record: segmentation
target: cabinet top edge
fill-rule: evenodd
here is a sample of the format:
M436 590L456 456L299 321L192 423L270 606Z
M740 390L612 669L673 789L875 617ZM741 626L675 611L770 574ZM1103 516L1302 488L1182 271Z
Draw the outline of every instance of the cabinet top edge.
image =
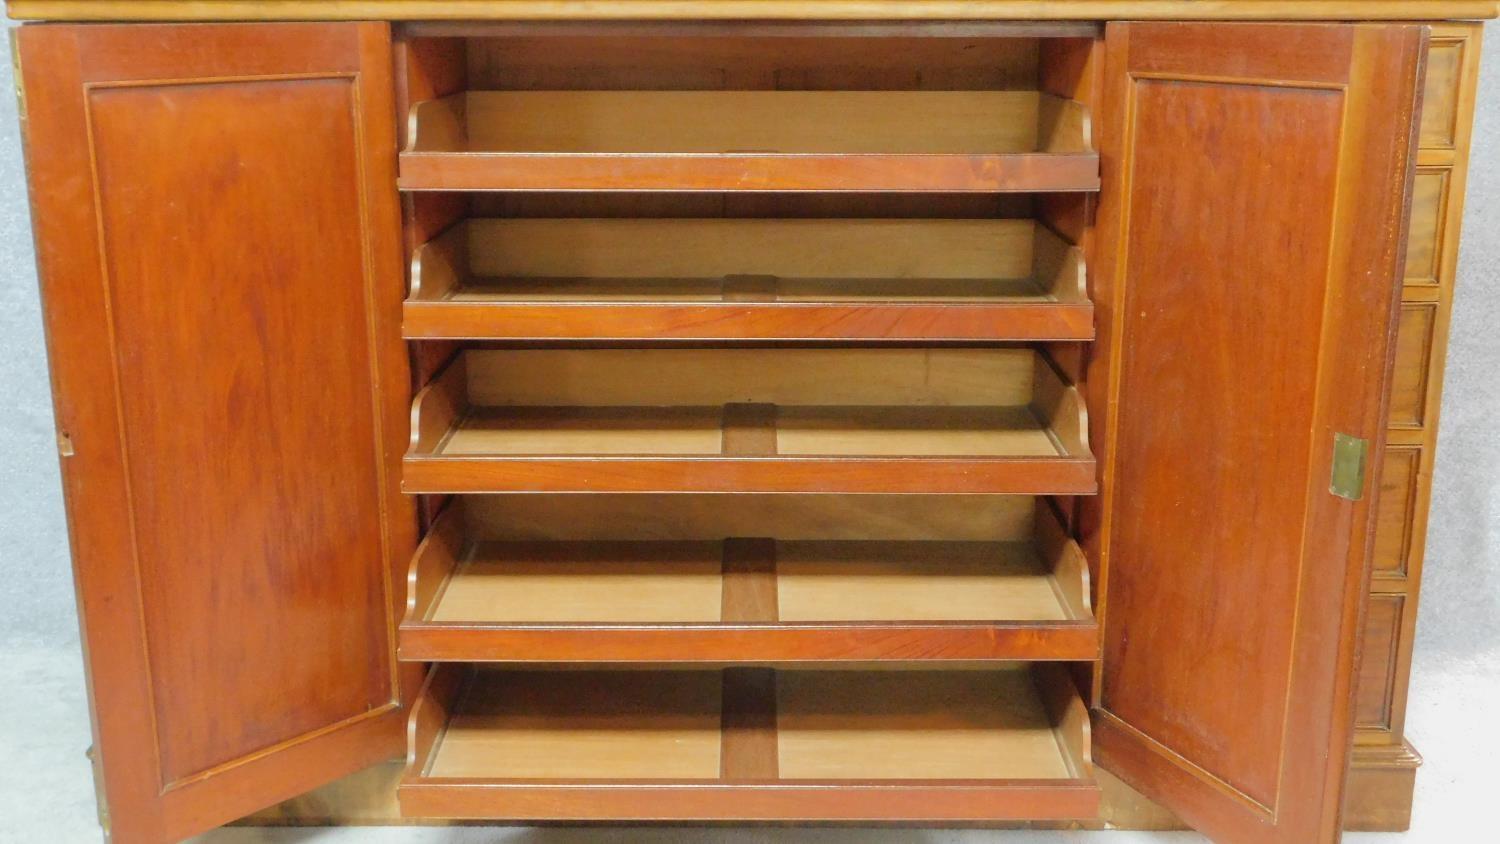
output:
M1500 0L593 0L584 3L579 0L5 0L8 16L20 20L92 21L495 20L976 20L1395 20L1430 21L1493 18L1500 12Z

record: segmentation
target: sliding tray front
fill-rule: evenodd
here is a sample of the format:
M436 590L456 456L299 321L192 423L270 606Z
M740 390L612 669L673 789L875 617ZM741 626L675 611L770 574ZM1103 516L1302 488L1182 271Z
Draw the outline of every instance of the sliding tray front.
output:
M405 190L868 191L1097 191L1099 184L1098 156L1091 148L1088 111L1077 102L1034 91L810 91L509 90L468 91L415 104L410 115L408 148L400 156L400 187Z
M898 671L808 672L751 668L720 671L501 671L437 665L411 715L408 769L398 790L403 814L410 817L536 821L847 821L967 822L1086 819L1096 817L1100 793L1092 778L1086 710L1063 666L1045 664L961 672Z
M471 219L419 248L413 260L411 293L404 307L404 331L410 339L807 340L1091 340L1094 310L1086 295L1082 253L1042 224L1029 219Z
M872 661L1089 660L1097 656L1097 627L1089 606L1088 572L1082 554L1065 532L1050 501L1022 496L512 496L462 496L444 512L415 556L409 574L408 613L400 628L400 657L408 661L482 661L516 663L842 663Z
M521 492L791 492L1092 494L1096 487L1081 399L1040 348L1012 347L981 349L787 349L471 350L463 352L414 401L411 447L405 461L403 488L410 493Z

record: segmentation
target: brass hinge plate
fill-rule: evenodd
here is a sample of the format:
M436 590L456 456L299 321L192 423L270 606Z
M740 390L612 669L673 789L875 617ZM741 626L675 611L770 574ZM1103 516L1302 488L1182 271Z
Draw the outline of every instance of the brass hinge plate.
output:
M1334 447L1330 486L1330 493L1354 501L1361 500L1363 493L1369 448L1370 444L1368 440L1337 432L1334 436Z

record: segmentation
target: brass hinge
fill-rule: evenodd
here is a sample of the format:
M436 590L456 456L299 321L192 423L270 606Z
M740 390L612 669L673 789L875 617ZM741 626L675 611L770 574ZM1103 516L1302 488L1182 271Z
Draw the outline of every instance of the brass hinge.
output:
M21 57L19 42L19 30L13 28L9 30L9 40L11 52L13 75L19 119L24 122L27 118L27 108L22 74Z
M102 830L105 841L109 840L111 836L111 828L109 811L104 786L102 767L97 749L91 745L87 750L85 755L89 759L93 775L98 822Z
M1330 492L1337 496L1356 501L1362 498L1365 478L1369 446L1368 440L1337 432L1334 436L1334 448L1331 473Z

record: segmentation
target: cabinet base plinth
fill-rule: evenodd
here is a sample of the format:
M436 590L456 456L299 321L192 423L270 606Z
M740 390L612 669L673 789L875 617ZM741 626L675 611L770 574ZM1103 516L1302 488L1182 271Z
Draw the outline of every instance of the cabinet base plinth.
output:
M1392 746L1358 746L1354 748L1346 789L1344 825L1347 830L1393 832L1407 830L1410 825L1416 770L1423 760L1408 742Z

